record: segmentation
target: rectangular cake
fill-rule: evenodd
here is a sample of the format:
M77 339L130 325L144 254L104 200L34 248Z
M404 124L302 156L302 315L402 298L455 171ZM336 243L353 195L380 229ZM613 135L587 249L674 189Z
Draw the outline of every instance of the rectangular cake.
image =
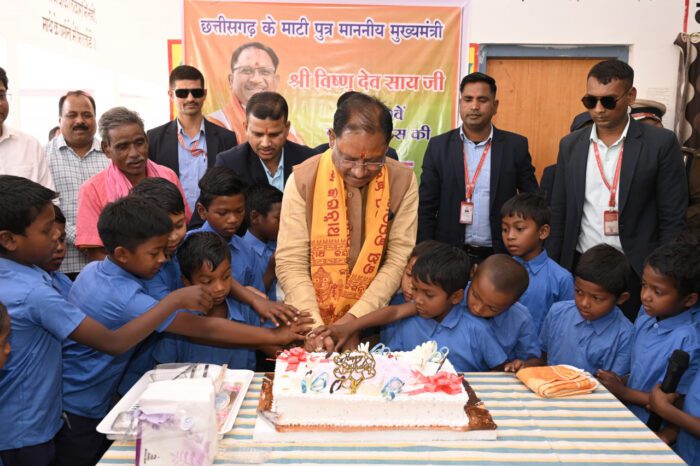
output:
M409 352L393 352L382 346L370 350L362 345L355 351L340 354L308 353L301 348L288 349L277 357L273 383L264 384L259 409L274 423L277 430L322 430L330 427L338 430L441 429L462 430L495 429L495 425L462 376L457 374L443 351L438 351L434 342L427 342ZM469 406L477 410L474 416L467 414Z

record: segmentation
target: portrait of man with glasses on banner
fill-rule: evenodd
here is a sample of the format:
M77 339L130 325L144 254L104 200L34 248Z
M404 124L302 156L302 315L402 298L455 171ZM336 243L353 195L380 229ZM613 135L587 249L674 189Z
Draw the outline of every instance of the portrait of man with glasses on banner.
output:
M404 269L416 239L418 197L417 182L411 169L386 156L393 129L391 112L380 100L358 92L345 100L337 107L329 137L329 149L296 166L286 185L283 199L276 255L276 271L279 283L285 295L285 303L310 313L315 321L314 327L345 322L385 306L399 287ZM332 339L319 337L313 344L318 348L333 349ZM345 348L355 347L358 341L357 335L346 343Z
M277 92L280 79L278 72L279 58L272 48L260 42L249 42L240 46L232 53L228 78L231 92L231 100L223 107L205 116L208 120L235 133L239 143L247 142L247 138L245 124L247 103L254 94L265 91ZM287 139L299 144L304 144L303 138L291 126Z
M551 205L552 211L551 233L546 244L549 255L567 269L573 270L580 255L599 243L611 245L625 254L631 265L627 283L631 297L620 309L633 321L639 311L642 268L645 258L660 245L669 242L684 226L688 197L687 186L680 146L672 131L641 123L630 117L629 110L636 97L633 69L624 61L609 59L594 65L588 74L585 94L581 101L589 113L594 125L574 131L560 141Z

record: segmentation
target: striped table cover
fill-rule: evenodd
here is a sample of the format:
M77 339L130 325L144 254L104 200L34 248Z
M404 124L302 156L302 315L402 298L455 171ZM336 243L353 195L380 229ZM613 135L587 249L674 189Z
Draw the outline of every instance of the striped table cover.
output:
M509 373L466 373L466 377L489 409L498 427L498 439L494 441L470 441L411 444L397 443L379 445L314 443L312 439L304 444L269 444L251 442L256 418L256 408L262 381L262 374L256 374L245 398L233 429L220 442L216 465L256 464L411 465L435 464L440 465L511 465L556 463L582 465L617 464L684 464L677 456L602 386L590 395L556 399L540 399ZM115 442L98 465L133 465L135 442Z

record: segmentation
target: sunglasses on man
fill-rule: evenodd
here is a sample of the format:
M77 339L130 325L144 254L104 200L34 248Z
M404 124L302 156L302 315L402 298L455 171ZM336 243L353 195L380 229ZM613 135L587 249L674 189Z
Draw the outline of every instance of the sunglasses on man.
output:
M628 93L631 88L629 88L619 97L609 96L597 97L589 95L585 95L581 100L585 108L589 109L589 110L593 109L597 106L598 100L605 109L611 110L615 109L618 101L624 97Z
M195 88L191 89L174 89L174 93L177 98L187 98L190 93L194 98L202 98L205 93L205 89L201 88Z

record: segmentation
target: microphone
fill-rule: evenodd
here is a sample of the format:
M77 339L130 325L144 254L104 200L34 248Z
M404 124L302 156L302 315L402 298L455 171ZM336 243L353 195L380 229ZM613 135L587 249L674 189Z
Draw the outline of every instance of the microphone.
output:
M671 393L675 392L682 376L689 366L689 356L687 352L676 349L672 354L669 361L666 373L660 388L665 393ZM655 432L656 432L661 428L662 418L657 414L652 412L648 419L646 424L648 428Z

